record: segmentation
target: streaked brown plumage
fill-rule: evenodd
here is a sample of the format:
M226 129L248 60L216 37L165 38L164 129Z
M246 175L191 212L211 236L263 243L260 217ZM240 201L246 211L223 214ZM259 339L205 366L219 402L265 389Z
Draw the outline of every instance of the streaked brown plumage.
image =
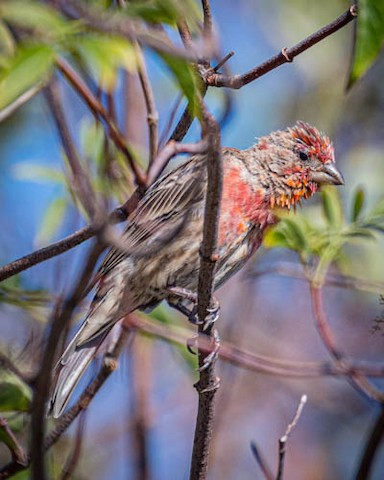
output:
M150 187L129 219L128 226L122 238L125 248L124 252L112 249L107 255L99 271L96 294L87 317L58 363L50 408L55 418L61 414L81 376L94 356L97 349L115 323L133 310L152 308L164 299L177 308L180 299L169 289L176 286L196 293L199 267L199 250L202 237L206 182L206 156L193 157L160 179ZM299 121L294 127L272 133L260 139L257 144L246 150L223 148L224 178L218 237L218 259L215 276L215 289L240 269L260 245L265 228L276 221L273 212L275 208L289 208L315 193L321 183L341 185L344 181L334 164L333 147L329 139L312 126Z

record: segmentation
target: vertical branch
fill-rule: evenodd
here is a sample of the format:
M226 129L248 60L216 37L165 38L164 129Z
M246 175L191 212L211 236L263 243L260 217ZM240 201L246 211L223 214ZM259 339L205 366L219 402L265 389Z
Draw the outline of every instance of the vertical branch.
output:
M51 373L56 353L56 349L63 331L70 321L74 310L81 300L84 289L88 283L97 260L102 250L98 243L93 248L82 273L71 295L65 303L60 314L56 315L52 322L49 336L43 353L40 370L36 379L36 385L31 409L32 413L31 420L31 450L32 478L35 480L43 480L47 479L44 457L44 442L46 418L46 403L49 393Z
M150 346L148 339L144 338L137 339L132 350L133 374L132 390L133 400L133 411L132 415L133 421L133 428L135 451L135 478L138 480L148 480L151 478L150 465L148 454L149 450L148 445L148 435L149 413L148 403L149 395L149 384L150 366L149 362Z
M365 480L370 478L370 474L376 454L384 437L384 407L382 406L378 417L375 422L367 440L360 462L357 474L356 475L356 480Z
M207 141L207 168L208 172L207 191L204 219L203 238L200 253L200 267L198 285L198 317L201 322L207 317L214 287L214 273L217 257L216 250L223 176L223 169L221 156L220 133L218 125L203 103L203 134ZM208 472L209 450L212 433L214 414L214 404L215 396L218 386L218 380L215 375L215 361L211 361L207 368L200 370L200 378L195 386L198 392L199 397L190 475L190 480L205 479ZM212 325L205 329L203 324L199 324L199 334L206 334L213 337ZM208 353L203 351L199 350L199 367L203 366Z

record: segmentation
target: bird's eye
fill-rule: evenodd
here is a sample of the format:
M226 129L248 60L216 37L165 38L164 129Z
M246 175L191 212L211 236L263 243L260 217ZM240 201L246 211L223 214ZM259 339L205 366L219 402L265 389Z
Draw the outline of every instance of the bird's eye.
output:
M301 151L300 150L299 155L300 159L304 161L307 161L309 157L308 156L305 152Z

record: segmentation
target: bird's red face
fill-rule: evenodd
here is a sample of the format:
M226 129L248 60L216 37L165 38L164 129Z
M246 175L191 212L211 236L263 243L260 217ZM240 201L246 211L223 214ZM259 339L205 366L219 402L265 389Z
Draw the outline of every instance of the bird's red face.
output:
M300 202L301 198L308 198L323 184L342 185L345 181L335 165L334 150L330 139L315 128L304 122L298 122L295 126L281 132L278 142L280 155L278 160L271 164L271 169L279 176L281 187L272 202L278 206L291 208L290 206Z

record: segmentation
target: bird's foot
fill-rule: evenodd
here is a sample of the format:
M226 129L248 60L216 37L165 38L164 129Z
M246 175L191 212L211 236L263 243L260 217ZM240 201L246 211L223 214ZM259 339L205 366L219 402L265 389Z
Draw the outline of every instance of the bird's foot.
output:
M191 338L187 340L187 348L189 352L195 355L199 354L193 349L199 348L198 342L200 338L207 340L210 338L213 343L210 353L203 359L202 364L198 367L198 371L203 371L210 367L217 359L221 343L220 342L220 337L217 330L213 329L211 338L206 335L201 336L199 335Z
M203 321L199 320L197 309L198 311L197 303L198 299L197 294L187 289L179 287L172 287L168 289L172 296L168 300L169 305L185 315L192 324L197 325L203 325L202 329L204 332L211 328L217 320L219 316L220 306L218 300L212 296L210 305L207 310L207 315Z

